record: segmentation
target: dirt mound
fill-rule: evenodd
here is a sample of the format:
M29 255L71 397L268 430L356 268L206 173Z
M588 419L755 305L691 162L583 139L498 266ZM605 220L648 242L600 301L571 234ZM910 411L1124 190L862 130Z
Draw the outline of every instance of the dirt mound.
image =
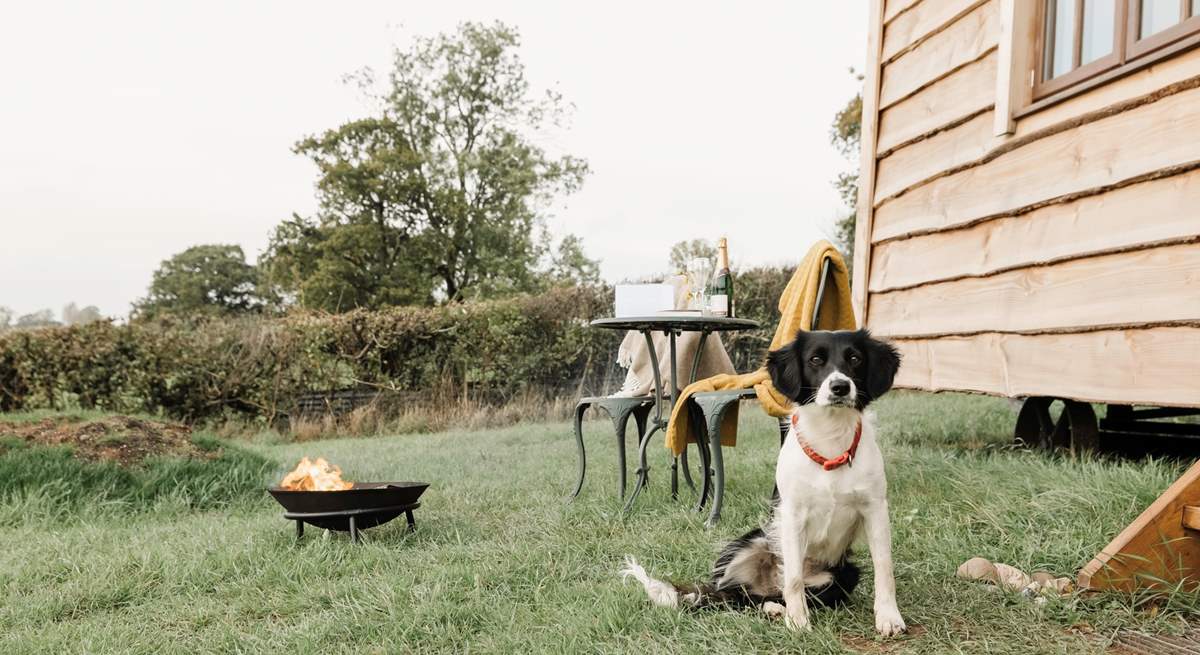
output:
M148 420L125 416L111 416L95 420L82 421L65 417L48 418L35 423L0 423L0 437L15 436L31 444L46 445L63 445L71 447L76 457L94 461L112 461L125 465L137 465L148 457L163 456L210 458L217 454L203 450L192 441L190 428L182 424Z

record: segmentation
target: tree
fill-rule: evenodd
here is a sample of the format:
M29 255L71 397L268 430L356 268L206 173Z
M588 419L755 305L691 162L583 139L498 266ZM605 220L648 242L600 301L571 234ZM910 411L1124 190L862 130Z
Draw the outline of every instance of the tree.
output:
M569 234L562 239L556 249L547 249L549 253L549 260L544 276L548 283L552 285L590 286L600 284L599 262L588 257L584 250L582 241L577 235Z
M62 325L54 319L54 312L50 309L43 309L43 310L20 316L14 324L14 328L19 329L29 329L45 327Z
M259 307L261 302L256 293L257 270L246 262L242 248L237 245L212 244L193 246L163 262L154 274L146 297L135 303L135 314L141 317L149 317L163 312L180 313L202 313L223 314L250 311Z
M0 333L10 328L13 320L15 316L15 312L11 308L4 306L0 306Z
M669 273L673 273L686 271L690 262L694 259L707 259L715 266L717 254L717 249L711 242L701 239L694 239L689 241L680 241L672 246L669 258Z
M368 69L354 78L377 108L373 115L298 141L294 149L317 164L319 211L313 219L296 217L277 228L261 264L272 288L304 305L334 310L446 299L453 302L471 295L534 288L538 283L536 264L544 258L543 211L556 195L576 191L587 172L586 162L570 156L551 157L529 135L557 123L566 114L561 97L550 92L535 100L516 52L518 33L503 24L464 23L452 34L417 40L408 51L397 50L384 92L375 91L374 75Z
M87 306L80 309L73 301L64 306L61 315L63 324L70 326L90 323L102 319L99 309L95 306Z
M852 169L839 174L833 183L850 212L835 224L835 240L845 255L849 266L853 260L856 225L858 190L858 170L861 127L862 101L861 94L856 94L836 115L830 129L830 141L851 163ZM861 81L862 75L856 76Z

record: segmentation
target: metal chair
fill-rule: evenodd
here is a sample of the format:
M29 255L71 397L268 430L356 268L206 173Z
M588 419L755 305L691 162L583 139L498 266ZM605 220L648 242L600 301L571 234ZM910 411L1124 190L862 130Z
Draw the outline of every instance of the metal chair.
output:
M577 444L579 457L579 476L575 489L569 498L573 499L579 495L584 483L586 472L586 457L582 429L583 416L587 409L593 406L606 412L612 420L617 444L619 475L619 498L625 499L627 480L626 451L626 428L631 415L635 420L638 432L638 438L635 444L639 443L646 433L649 414L654 405L654 396L630 397L586 397L579 400L574 412L574 432Z
M702 510L711 489L713 495L712 506L706 523L710 528L719 520L722 507L725 481L720 429L723 418L730 407L739 402L756 398L755 389L737 389L694 393L690 398L704 419L699 423L704 426L705 434L696 436L704 457L712 466L706 473L696 511ZM827 256L822 262L822 269L815 306L809 329L816 329L819 321L821 303L831 275L831 260ZM785 418L779 418L780 444L782 448L790 428L790 422ZM772 498L777 499L779 490L775 487Z

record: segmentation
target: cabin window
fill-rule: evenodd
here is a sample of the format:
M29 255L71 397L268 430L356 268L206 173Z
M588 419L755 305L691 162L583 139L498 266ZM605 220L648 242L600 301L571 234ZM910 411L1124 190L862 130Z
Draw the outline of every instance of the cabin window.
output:
M1200 43L1200 0L1042 0L1039 13L1038 64L1034 80L1034 100L1080 91Z

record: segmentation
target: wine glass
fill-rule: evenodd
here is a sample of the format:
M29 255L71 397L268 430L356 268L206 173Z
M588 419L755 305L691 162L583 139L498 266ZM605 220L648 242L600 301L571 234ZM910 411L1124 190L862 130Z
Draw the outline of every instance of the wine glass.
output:
M689 309L698 309L703 315L708 309L708 282L712 275L714 269L713 262L706 258L694 258L688 263L687 270L689 285Z

